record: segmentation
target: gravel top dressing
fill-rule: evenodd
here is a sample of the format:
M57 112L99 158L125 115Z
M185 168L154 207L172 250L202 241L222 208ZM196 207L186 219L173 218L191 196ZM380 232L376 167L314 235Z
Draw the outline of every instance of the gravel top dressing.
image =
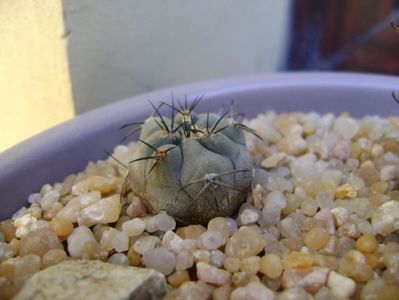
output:
M271 111L246 122L262 139L246 132L245 137L255 167L251 172L251 186L246 199L234 213L227 217L216 216L206 223L188 225L162 211L156 214L149 214L143 201L126 188L127 166L139 147L139 141L117 146L106 161L89 162L85 170L80 173L70 175L62 182L45 184L41 190L28 196L29 206L21 208L11 219L0 222L0 299L7 299L17 295L15 299L47 299L45 288L41 291L37 284L44 284L37 276L51 270L53 274L70 259L99 260L113 264L155 269L166 276L167 287L162 282L163 276L155 277L158 285L150 286L154 280L145 280L146 290L161 288L166 290L152 293L151 299L196 299L268 300L309 299L321 300L336 299L398 299L399 287L399 117L383 118L372 116L355 119L346 114L336 117L331 114L301 113L277 114ZM134 294L130 285L118 281L119 285L131 288L125 293L120 290L113 299L127 299L128 292ZM26 289L31 283L39 290L30 295ZM52 299L64 299L62 294L55 294ZM128 275L135 279L140 275Z

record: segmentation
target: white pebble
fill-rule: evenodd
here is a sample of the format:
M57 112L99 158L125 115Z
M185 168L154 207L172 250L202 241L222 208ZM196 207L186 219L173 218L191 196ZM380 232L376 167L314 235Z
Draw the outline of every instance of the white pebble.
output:
M222 251L218 250L212 250L210 253L210 264L219 268L223 266L225 257L225 255Z
M184 244L183 239L174 232L171 230L169 230L163 235L162 240L162 247L163 247L175 253L181 252L184 247Z
M166 249L162 248L155 248L147 250L143 254L143 261L144 265L148 268L152 268L164 274L164 275L168 275L172 273L175 267L176 261L174 254Z
M50 209L53 203L58 202L58 201L60 197L60 193L58 191L52 190L48 192L41 198L40 203L42 209L46 211Z
M275 295L274 295L273 291L268 288L263 284L259 282L250 282L245 286L236 288L232 293L230 299L233 300L271 300L275 299Z
M214 250L217 249L223 245L224 245L224 240L222 236L217 232L209 230L201 234L198 239L198 243L197 244L199 248L210 250Z
M122 231L115 235L113 239L112 240L112 245L114 249L118 252L123 252L128 250L129 248L129 239L125 232Z
M389 165L382 167L380 171L380 179L383 181L389 181L394 179L396 171L396 166L392 165Z
M204 282L210 283L219 286L230 283L231 279L231 274L228 272L222 269L220 269L207 263L203 262L198 262L196 265L198 279Z
M335 120L333 128L335 132L337 135L342 137L342 138L350 140L352 138L359 132L360 127L358 123L353 119L349 117L339 117Z
M180 251L176 256L176 266L175 266L177 271L181 270L185 270L190 268L193 266L194 260L193 256L190 252L186 251Z
M150 217L149 217L143 220L145 224L145 230L150 233L156 232L156 231L160 230L158 219L154 216Z
M157 218L158 226L158 230L166 232L166 231L170 230L174 230L176 227L176 223L174 219L166 213L164 212L162 212L155 216L156 220Z
M334 220L335 225L339 227L348 221L350 217L350 212L347 208L343 207L335 207L330 210Z
M34 194L30 194L28 197L28 202L32 204L35 203L40 203L41 199L41 197L40 193L32 193Z
M237 219L237 220L240 225L247 225L255 223L258 219L260 214L260 211L249 203L247 202L241 206Z
M121 265L129 265L129 261L128 257L125 254L117 253L108 258L108 263L111 263Z
M122 231L126 233L128 235L126 236L132 237L141 235L144 232L145 228L145 223L139 218L134 218L131 220L127 221L123 223L122 227Z
M76 223L77 221L78 214L81 210L98 201L102 198L100 192L95 191L97 192L92 192L84 194L81 195L73 198L57 213L57 217L63 219Z
M81 258L84 248L85 243L88 242L96 242L96 240L92 232L88 227L84 226L80 226L76 228L72 231L72 232L68 237L67 241L68 247L68 251L71 257L74 258Z
M356 283L352 279L342 275L332 270L329 274L328 278L327 285L330 289L333 296L339 299L349 299L351 296L355 291L356 287Z
M383 203L377 209L374 213L371 221L373 226L377 233L385 236L393 232L399 228L399 201L395 200L391 200Z
M137 253L142 254L147 251L156 247L160 244L160 241L158 237L154 236L146 236L139 239L133 244L133 248Z

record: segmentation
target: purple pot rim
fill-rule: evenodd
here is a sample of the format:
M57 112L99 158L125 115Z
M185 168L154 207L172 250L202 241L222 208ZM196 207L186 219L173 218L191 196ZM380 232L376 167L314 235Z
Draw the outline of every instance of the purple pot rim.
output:
M327 86L348 87L360 87L376 89L399 89L399 77L395 76L366 73L346 72L280 72L277 73L253 75L203 81L165 88L147 93L140 94L110 103L81 114L43 131L27 139L0 153L0 164L3 159L14 156L15 152L19 152L17 148L32 146L45 139L49 138L62 132L75 123L82 123L87 119L94 115L108 115L110 109L124 109L127 103L134 108L143 105L148 99L161 100L170 99L171 90L177 98L186 95L209 95L222 94L228 91L243 91L251 89L273 87Z

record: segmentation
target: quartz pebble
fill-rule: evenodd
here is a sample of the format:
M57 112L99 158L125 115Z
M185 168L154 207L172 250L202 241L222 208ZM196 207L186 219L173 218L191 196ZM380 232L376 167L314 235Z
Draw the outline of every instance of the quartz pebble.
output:
M273 167L281 166L284 162L287 156L287 154L282 152L278 152L280 153L273 154L268 157L261 162L261 166L267 169L270 168L275 168Z
M346 299L350 297L354 293L356 288L356 284L353 280L334 271L332 271L329 273L327 285L330 289L333 296L339 299Z
M73 258L81 258L83 253L85 243L88 242L92 242L90 241L96 242L95 238L92 232L88 227L84 226L80 226L76 228L75 228L71 234L72 235L69 235L67 240L68 248L69 255Z
M219 286L230 283L231 277L230 273L224 270L218 268L214 266L208 264L204 262L198 262L196 265L197 271L197 275L199 279L199 280Z
M146 267L154 269L164 274L164 275L168 275L172 273L175 267L176 261L175 256L171 252L166 249L162 248L155 248L147 250L143 253L143 262Z
M3 261L7 260L9 258L13 258L16 253L16 248L9 244L4 242L0 242L0 263Z
M52 249L63 249L62 245L55 233L48 229L44 228L43 229L39 229L31 232L21 240L19 251L19 253L22 257L28 254L35 254L42 257L45 254Z
M115 222L118 220L121 210L120 195L117 194L112 196L102 199L90 205L83 209L78 213L77 220L80 226L84 225L89 227L96 224L106 224Z
M144 232L145 228L145 223L139 218L135 218L133 219L128 221L122 224L122 231L129 237L139 236L140 235Z
M231 300L256 300L260 299L265 300L272 300L276 297L275 296L272 290L269 289L261 283L259 282L251 282L247 285L243 287L240 287L234 290L231 295Z
M41 266L41 259L38 255L32 254L28 254L28 255L12 258L6 260L1 263L1 275L6 278L12 281L23 276L30 275L40 270Z
M78 213L83 209L100 200L101 198L101 193L97 191L93 191L93 192L83 194L69 200L67 204L57 213L57 217L67 220L71 221L72 223L76 223L77 221Z
M371 222L376 232L385 236L393 232L399 228L399 201L392 200L384 203L379 206L372 216Z
M120 253L116 253L109 257L108 262L111 263L121 265L127 265L129 264L129 260L127 256L124 254Z
M264 274L269 278L274 279L279 278L283 270L283 268L280 257L273 253L269 253L271 254L267 254L261 258L259 267L259 271Z
M265 243L261 236L258 233L246 226L238 228L240 229L235 233L233 235L227 242L225 249L226 256L232 256L236 257L243 258L251 256L256 255L264 249Z
M170 230L166 232L165 233L162 238L162 246L167 249L173 251L171 252L177 253L183 250L185 245L183 239L180 237L174 232ZM198 243L194 240L193 240L196 245Z
M149 250L157 247L160 243L160 241L158 237L154 236L144 236L136 241L133 246L133 248L137 253L142 254Z
M330 270L328 268L318 267L311 267L313 268L300 269L290 268L285 270L282 277L282 285L286 288L298 288L298 287L302 288L308 292L313 294L317 292L320 288L326 285L328 275Z
M210 250L214 250L217 249L223 245L224 245L224 241L222 236L217 232L213 231L206 231L200 235L198 239L198 243L197 243L199 248Z

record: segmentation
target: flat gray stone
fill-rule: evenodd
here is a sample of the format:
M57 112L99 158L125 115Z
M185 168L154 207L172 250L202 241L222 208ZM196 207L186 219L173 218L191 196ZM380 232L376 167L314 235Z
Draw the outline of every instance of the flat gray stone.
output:
M166 293L166 281L164 275L154 270L106 263L100 261L78 260L70 260L48 268L33 275L27 282L20 292L16 295L15 300L40 299L53 299L51 300L72 299L96 300L103 299L107 300L142 299L161 299Z

